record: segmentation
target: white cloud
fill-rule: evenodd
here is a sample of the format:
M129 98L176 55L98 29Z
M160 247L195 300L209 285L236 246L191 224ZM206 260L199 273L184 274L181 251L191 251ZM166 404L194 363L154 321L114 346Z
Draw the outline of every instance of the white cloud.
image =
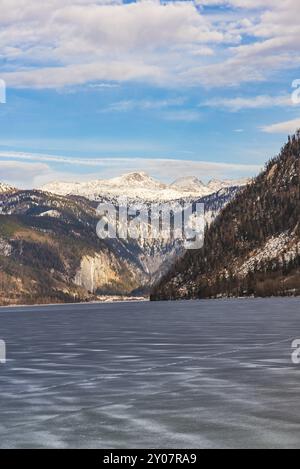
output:
M105 82L103 83L99 83L89 84L89 86L88 87L92 89L103 89L116 88L120 88L120 84L114 83L109 83Z
M180 106L185 103L185 98L178 97L180 98L174 98L159 100L148 99L138 100L124 100L110 104L108 107L104 108L101 112L125 112L135 110L158 110L166 108Z
M124 100L110 104L109 106L100 110L101 113L112 112L127 112L135 110L144 111L161 111L155 115L161 119L170 121L189 122L195 122L200 120L202 116L197 110L183 109L175 109L185 104L186 98L180 97L178 98L173 98L161 100L143 99L145 100Z
M126 158L100 158L90 159L28 153L6 152L1 151L0 157L1 181L8 182L12 184L30 187L38 187L44 183L56 180L80 181L101 178L113 177L129 171L144 171L165 181L170 181L182 176L196 175L205 180L212 178L220 178L225 179L247 177L256 175L261 169L261 165L253 165L190 160L166 159ZM57 163L62 163L61 169L53 169L58 167ZM1 161L8 158L13 158L13 161ZM94 168L91 173L88 168ZM85 167L87 172L81 171Z
M300 118L292 120L278 123L270 125L265 126L260 129L264 132L274 134L293 134L298 130L300 129Z
M2 78L6 79L9 87L56 88L96 81L104 82L136 80L167 86L199 85L210 86L230 85L253 81L264 80L274 73L288 67L292 68L300 65L299 50L300 32L298 16L299 0L225 0L171 1L162 4L157 0L142 1L124 4L118 0L67 0L63 2L57 0L1 0L0 35L0 53L3 63ZM235 19L231 9L224 8L220 16L206 13L205 5L230 5L240 10ZM248 37L256 38L249 45ZM245 37L247 44L242 43Z
M233 112L239 111L243 109L254 109L275 107L277 106L282 107L293 106L292 98L291 95L272 96L264 95L261 95L252 97L221 98L217 98L209 100L204 103L205 106L228 109Z
M245 8L257 8L266 7L264 8L272 7L274 4L274 0L196 0L196 3L201 6L207 6L230 5L234 7Z
M168 78L162 74L165 72L155 65L148 65L140 61L121 60L117 61L106 61L102 61L85 64L74 64L56 67L50 67L20 71L1 73L6 82L8 87L20 87L41 89L48 88L59 88L70 85L81 85L90 81L103 80L112 80L121 81L138 80L158 83Z
M224 40L223 33L216 30L197 10L192 2L171 2L163 5L156 1L149 1L126 4L100 4L94 1L62 2L46 0L42 3L37 0L29 0L23 3L23 10L16 8L15 1L9 2L5 0L5 4L1 7L4 13L0 20L2 27L0 35L0 48L8 59L19 60L23 70L18 66L18 71L9 70L3 75L11 86L56 87L71 84L79 84L91 80L117 80L146 79L153 81L164 81L170 78L167 72L170 65L185 53L191 56L196 53L206 55L210 52L207 43L219 43ZM43 24L43 28L38 28L38 24ZM164 67L161 60L165 61Z
M1 182L5 181L9 184L15 185L19 187L29 186L34 183L35 178L49 174L50 168L47 164L41 163L36 163L28 162L26 163L18 161L0 161L0 166Z
M93 137L85 138L75 136L72 138L60 138L54 139L48 138L40 138L36 137L16 139L17 138L7 139L0 139L0 146L4 151L7 148L13 148L22 155L24 148L29 148L33 151L38 153L45 152L56 152L60 153L68 152L73 149L84 154L89 153L104 155L131 153L135 155L138 151L140 154L147 153L156 153L170 150L169 146L157 141L137 139L132 140L119 138L117 139L91 138ZM6 152L0 151L0 155Z

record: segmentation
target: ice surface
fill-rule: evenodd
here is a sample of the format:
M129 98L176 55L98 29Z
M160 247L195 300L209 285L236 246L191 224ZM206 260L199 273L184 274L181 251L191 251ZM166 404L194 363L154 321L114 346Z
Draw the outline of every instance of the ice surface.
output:
M0 447L62 447L110 448L161 447L169 448L252 447L300 447L300 365L293 365L291 359L291 342L300 337L300 299L244 299L236 300L76 305L0 309L0 338L6 341L8 363L0 366Z

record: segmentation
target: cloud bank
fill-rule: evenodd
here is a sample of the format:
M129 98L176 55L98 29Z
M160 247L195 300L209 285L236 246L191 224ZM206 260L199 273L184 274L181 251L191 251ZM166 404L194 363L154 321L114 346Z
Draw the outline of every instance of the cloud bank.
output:
M132 171L144 171L164 181L170 182L178 177L195 175L204 180L213 178L228 179L234 179L244 177L250 177L256 175L261 169L261 165L250 165L219 162L185 160L163 159L128 158L95 158L83 159L53 155L48 155L29 153L0 151L0 160L1 181L21 187L38 187L45 183L57 180L79 181L86 180L108 178ZM64 169L57 169L57 163L64 165ZM79 172L75 172L76 167L81 168Z
M0 23L0 51L3 64L2 75L9 87L48 88L58 88L96 82L106 82L140 81L163 86L224 86L264 80L278 71L299 66L299 49L300 33L298 13L299 9L299 0L217 0L177 1L162 2L154 0L125 3L118 0L42 0L2 0ZM222 14L213 14L206 7L223 5ZM233 14L232 8L237 9L237 14Z

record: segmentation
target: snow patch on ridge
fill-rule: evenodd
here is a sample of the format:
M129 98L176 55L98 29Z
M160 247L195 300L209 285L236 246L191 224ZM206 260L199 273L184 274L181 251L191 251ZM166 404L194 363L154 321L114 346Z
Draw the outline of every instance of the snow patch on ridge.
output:
M250 272L254 271L256 266L259 266L262 262L271 261L275 261L281 265L285 262L289 262L295 258L300 249L300 241L294 240L288 232L284 232L278 236L274 236L268 239L263 247L250 253L250 258L245 261L238 269L238 276L244 277Z
M40 214L40 215L38 216L43 217L60 218L61 214L56 210L50 210L46 211Z

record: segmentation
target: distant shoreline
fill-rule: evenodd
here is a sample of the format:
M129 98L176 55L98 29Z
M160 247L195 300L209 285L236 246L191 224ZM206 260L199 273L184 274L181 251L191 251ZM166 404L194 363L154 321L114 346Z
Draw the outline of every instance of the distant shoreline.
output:
M91 301L72 302L66 303L68 302L47 303L25 304L20 304L0 305L0 310L8 308L16 308L37 307L61 306L74 305L81 305L104 304L122 303L141 302L150 302L149 298L145 297L132 297L121 299L112 299L116 297L107 297L107 299Z
M246 300L259 300L282 299L300 299L300 296L294 295L288 296L271 296L267 297L255 296L230 297L214 298L198 298L182 299L182 298L170 300L158 300L152 301L148 298L143 297L139 297L130 299L114 299L116 300L111 299L94 301L67 303L51 303L33 304L1 305L0 308L0 312L4 309L23 308L27 308L50 307L54 306L91 305L96 305L111 304L118 303L116 304L127 303L140 303L149 302L156 303L185 302L187 303L195 301L196 302L202 302L215 301L220 302Z

